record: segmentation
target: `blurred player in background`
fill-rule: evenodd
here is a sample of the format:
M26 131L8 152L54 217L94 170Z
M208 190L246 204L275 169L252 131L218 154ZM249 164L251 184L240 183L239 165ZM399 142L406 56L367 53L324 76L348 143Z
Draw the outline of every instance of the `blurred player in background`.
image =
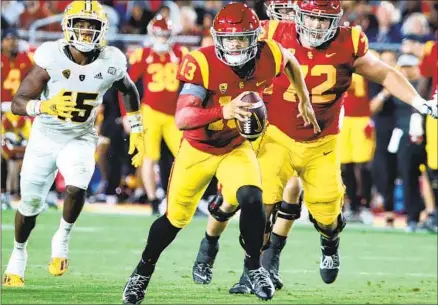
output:
M29 138L31 126L31 121L29 117L16 116L10 112L2 113L1 130L1 142L2 146L1 161L1 197L2 209L10 208L10 195L12 191L18 192L18 187L19 173L27 142Z
M371 119L370 102L368 91L368 81L362 76L357 74L353 74L351 80L351 85L344 95L344 105L345 115L342 121L340 131L340 139L341 151L340 149L342 175L350 205L350 209L346 215L347 221L356 221L371 225L372 223L372 216L370 211L371 191L372 184L370 162L372 160L374 152L374 130L373 123Z
M428 218L425 223L426 228L434 232L438 232L438 227L437 223L438 217L438 138L438 120L427 116L426 121L426 142L427 164L427 173L434 193L435 205L434 207L429 207L429 213ZM419 83L418 88L424 98L432 97L436 104L437 101L438 62L437 60L438 54L437 50L438 46L436 41L430 41L425 44L423 58L419 67L422 78Z
M174 239L180 230L190 222L195 212L198 202L212 178L216 176L223 186L224 196L228 203L211 213L218 219L229 219L239 206L241 211L239 225L241 236L241 242L246 254L245 263L254 293L261 299L266 300L273 298L275 290L267 272L260 264L260 254L263 243L265 224L265 213L263 207L259 166L254 152L249 142L240 136L235 119L245 121L251 114L243 108L251 105L240 100L249 91L255 91L261 95L264 89L285 68L286 73L295 84L300 100L301 115L308 121L316 125L299 65L293 56L272 40L257 42L260 31L260 23L256 14L243 3L230 3L217 14L211 31L216 45L197 50L184 57L178 71L178 77L184 84L179 96L175 118L177 126L184 131L183 140L175 160L169 185L168 209L166 214L155 221L151 226L146 246L141 259L128 281L123 292L123 304L138 304L142 301L160 255Z
M174 156L176 155L181 139L182 133L176 126L174 117L179 88L179 81L176 77L178 66L182 58L188 51L186 48L173 43L171 24L159 15L149 23L148 32L152 40L152 46L136 50L130 58L130 65L129 74L134 82L143 77L143 96L142 109L144 130L146 130L145 137L146 148L145 153L145 157L142 168L142 176L148 199L151 202L154 214L158 213L159 200L156 195L157 187L154 166L160 159L160 151L162 138Z
M276 219L270 240L271 246L263 253L262 264L269 272L276 288L280 289L284 284L278 274L280 254L286 243L286 239L294 221L300 217L299 186L298 177L291 181L290 193L283 194L284 187L291 176L299 176L304 186L304 201L309 211L310 218L319 233L322 253L320 264L320 275L325 283L330 284L336 280L340 268L339 245L339 235L346 223L341 213L344 195L344 187L341 176L338 136L343 94L350 86L353 71L372 81L382 84L394 95L423 113L437 117L437 105L421 98L405 78L398 72L377 59L368 51L368 39L359 27L340 27L339 22L343 13L340 0L309 0L297 2L295 6L296 24L292 22L272 20L264 24L264 37L277 41L294 54L301 65L321 132L316 134L311 126L306 126L305 121L296 118L299 111L299 101L293 84L290 84L285 76L275 79L271 97L264 96L268 104L268 112L270 124L261 142L258 155L263 181L263 199L268 214L278 208ZM216 222L210 218L207 232L214 232L210 239L215 241L207 243L202 242L194 270L206 279L206 285L211 279L211 271L217 251L218 238L226 226L226 221ZM252 293L252 284L245 269L239 283L230 289L230 293ZM271 146L264 152L263 144ZM203 262L202 268L197 268L198 262ZM270 94L269 90L265 90L265 95Z
M18 43L18 32L14 29L8 29L2 32L1 53L1 80L2 84L1 93L1 102L12 102L13 97L16 93L22 81L31 69L33 64L30 58L26 52L19 52Z
M9 207L10 202L10 189L7 188L8 172L8 168L15 170L8 174L17 176L16 179L9 179L10 181L19 179L16 171L20 171L18 165L15 161L6 161L22 157L22 153L24 153L24 144L23 140L27 140L28 132L26 129L30 123L26 118L20 118L12 114L9 109L9 104L20 86L21 82L30 70L33 64L26 52L19 52L18 39L18 34L15 29L11 28L2 32L1 43L1 91L2 113L2 176L1 199L2 204L5 208Z
M130 154L133 154L132 162L136 167L142 164L144 147L138 91L126 72L126 56L116 48L103 46L108 25L106 13L99 2L88 1L74 1L66 8L62 22L64 38L54 42L46 42L37 49L34 56L35 64L16 92L12 105L12 112L18 115L35 117L21 172L21 199L15 218L15 238L13 250L5 272L3 285L18 287L24 285L24 276L27 260L27 241L32 230L35 226L37 216L43 211L45 198L59 169L65 179L66 189L63 211L59 228L52 238L52 259L49 265L49 272L56 276L64 274L68 267L68 244L71 231L83 207L87 188L94 171L95 163L94 156L97 138L94 126L97 105L101 104L104 93L113 85L121 92L131 125L130 146Z
M294 4L297 0L269 0L265 2L266 10L266 12L270 20L281 21L292 21L292 23L295 19L295 13ZM267 23L263 19L262 23Z
M395 219L394 206L394 195L395 183L397 176L397 158L396 154L389 151L388 149L391 138L396 125L395 110L395 99L384 86L374 83L369 83L369 89L371 98L370 103L370 109L373 117L375 137L375 148L374 157L372 161L373 181L377 191L383 198L383 204L385 212L385 226L388 228L393 228ZM396 68L397 58L397 53L392 50L384 50L379 53L376 52L375 56L389 66Z

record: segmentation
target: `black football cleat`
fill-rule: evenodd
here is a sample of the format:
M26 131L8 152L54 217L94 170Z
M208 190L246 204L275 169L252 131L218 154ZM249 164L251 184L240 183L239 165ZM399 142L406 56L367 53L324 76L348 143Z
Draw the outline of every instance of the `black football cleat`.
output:
M192 270L192 276L195 283L202 284L208 284L212 281L213 272L212 270L216 256L219 250L219 242L214 243L210 243L206 238L203 238L201 242L197 257Z
M210 283L212 279L212 269L213 265L209 264L209 263L195 262L193 266L192 274L194 282L198 284L202 284L206 285Z
M128 281L125 286L123 293L122 299L124 305L136 305L140 304L144 299L146 290L150 280L151 275L147 276L141 275L134 270L133 274L129 277Z
M232 288L230 288L229 293L232 294L254 294L262 300L271 300L275 292L275 288L270 278L268 271L262 267L253 270L249 270L244 267L244 271L238 283L234 284Z
M262 265L269 273L272 281L276 290L281 290L284 284L280 276L279 275L279 271L280 257L281 249L277 248L273 245L271 243L271 246L263 252L262 259Z
M252 289L252 285L248 276L248 271L246 267L245 267L241 276L238 283L236 283L229 289L229 293L232 294L251 294L253 293Z
M438 233L438 226L437 217L436 213L431 213L433 214L429 214L425 222L424 223L424 228L430 232L434 233Z
M273 269L269 269L271 270L268 270L271 280L276 290L278 290L282 289L283 285L283 281L279 275L278 272L278 270Z
M322 255L320 263L320 274L323 281L327 284L331 284L336 280L340 267L340 257L338 251L339 246L340 238L338 237L333 240L326 239L325 237L321 236L321 245Z
M248 270L248 277L252 285L252 291L259 299L264 300L271 300L275 293L275 288L272 282L268 271L262 267L259 268L252 270Z

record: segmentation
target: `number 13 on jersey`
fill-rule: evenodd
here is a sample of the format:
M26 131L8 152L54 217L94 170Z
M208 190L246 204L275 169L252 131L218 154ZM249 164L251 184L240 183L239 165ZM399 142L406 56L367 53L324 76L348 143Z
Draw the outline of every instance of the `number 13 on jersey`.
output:
M196 69L197 68L195 64L191 62L186 58L181 66L180 73L182 75L187 79L189 80L193 80Z

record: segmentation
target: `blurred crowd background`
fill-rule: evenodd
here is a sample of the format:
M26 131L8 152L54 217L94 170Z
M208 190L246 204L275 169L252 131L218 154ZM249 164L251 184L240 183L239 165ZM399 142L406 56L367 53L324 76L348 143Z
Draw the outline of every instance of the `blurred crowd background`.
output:
M385 93L383 87L364 81L360 82L370 106L369 123L365 131L374 142L375 150L373 158L357 166L349 164L343 164L344 183L347 187L346 213L350 221L371 224L373 217L380 214L384 216L386 226L391 227L397 215L407 215L407 230L413 232L434 217L436 222L435 198L432 190L433 183L426 174L426 135L419 135L413 141L409 131L412 112L391 96L386 96L383 104L376 97ZM385 62L400 69L415 86L422 75L419 66L436 41L438 1L342 1L344 13L341 25L360 25L369 38L370 49ZM147 198L140 172L131 167L127 153L126 128L116 92L111 90L106 95L96 124L101 137L96 154L97 166L89 191L88 201L115 204L131 203L148 204L153 200L165 201L165 190L173 158L164 142L161 148L161 161L155 165L157 191L154 198ZM125 52L132 62L136 50L151 44L146 27L158 13L172 22L174 41L190 49L213 44L210 29L215 15L228 1L136 1L102 0L109 18L110 27L107 44L116 46ZM62 38L60 23L63 11L70 1L42 1L1 1L2 55L2 68L6 62L11 61L11 51L15 46L31 60L33 51L44 41ZM9 69L20 71L7 74L2 72L2 208L8 208L11 201L19 200L19 171L30 129L31 120L27 118L17 118L8 111L8 105L31 64L20 64ZM47 199L48 205L56 208L58 200L62 199L64 187L62 176L59 175ZM406 145L409 149L387 149L395 129L404 130L407 136ZM255 10L261 19L268 19L263 1L244 1ZM217 192L214 181L203 199L207 200ZM138 81L139 93L143 92L142 81ZM423 91L423 95L430 96L430 92ZM436 68L436 57L431 70Z

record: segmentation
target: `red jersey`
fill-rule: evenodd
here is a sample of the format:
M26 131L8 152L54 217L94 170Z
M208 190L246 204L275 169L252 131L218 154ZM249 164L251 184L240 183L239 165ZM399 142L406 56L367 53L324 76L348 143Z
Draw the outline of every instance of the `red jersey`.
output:
M207 89L208 94L203 104L203 108L210 109L229 103L234 98L244 91L256 91L261 97L266 86L271 84L274 77L281 74L284 66L282 52L279 44L272 40L260 41L253 74L246 80L239 77L230 67L217 58L214 46L208 46L192 52L185 57L180 65L178 72L178 79L186 83L191 83L199 85ZM202 151L217 155L224 154L232 150L243 142L244 138L240 136L235 120L229 120L221 119L202 127L191 130L185 130L183 136L192 146Z
M425 77L432 78L431 98L437 89L438 70L437 51L437 42L433 41L430 41L425 44L424 49L423 59L419 67L421 74Z
M21 83L24 78L30 70L32 68L33 64L27 53L23 52L19 52L15 58L10 58L2 53L1 56L1 85L2 83L1 92L1 102L7 101L11 102Z
M358 74L352 74L352 80L351 85L345 94L343 102L344 104L345 116L350 117L369 117L371 114L370 109L368 89L368 82L365 78Z
M342 98L345 91L350 87L355 59L365 55L368 49L368 39L359 27L340 27L336 36L325 48L309 49L302 46L298 40L295 24L291 22L277 21L266 21L262 23L264 31L263 36L273 39L292 52L300 63L315 114L321 130L320 134L315 134L311 125L305 127L303 119L297 119L298 111L298 99L293 86L285 75L275 79L273 87L266 91L265 101L269 101L268 110L269 122L276 126L290 137L298 141L310 141L327 135L339 133L339 117L342 106Z
M176 77L178 66L182 58L188 51L186 48L178 45L172 45L172 51L161 55L155 52L149 47L136 50L130 57L130 62L131 66L129 72L131 79L135 82L141 77L143 77L143 103L160 112L171 115L175 114L176 103L178 95L179 83Z

